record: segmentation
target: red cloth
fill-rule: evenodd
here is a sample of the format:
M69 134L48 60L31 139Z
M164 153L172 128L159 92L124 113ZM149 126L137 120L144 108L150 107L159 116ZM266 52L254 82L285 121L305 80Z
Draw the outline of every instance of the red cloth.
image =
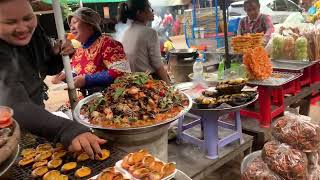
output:
M179 35L180 29L180 22L178 19L174 22L172 30L174 36L175 35Z
M165 15L163 22L163 26L166 27L169 25L172 25L174 21L174 19L172 15L170 13L169 15Z
M114 40L110 37L105 35L101 35L89 48L83 49L85 48L78 48L72 58L72 66L77 74L78 75L91 75L95 73L100 72L104 70L109 70L109 74L110 72L114 78L119 77L122 73L123 69L117 69L117 65L123 61L127 61L123 47L121 43Z

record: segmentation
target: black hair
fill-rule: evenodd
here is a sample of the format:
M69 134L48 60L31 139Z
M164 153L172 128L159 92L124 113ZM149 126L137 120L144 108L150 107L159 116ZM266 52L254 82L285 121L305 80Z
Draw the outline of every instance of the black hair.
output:
M128 19L135 20L136 20L137 13L140 11L143 11L150 7L150 4L148 0L126 0L128 1L120 4L119 3L118 10L118 21L123 22L121 23L126 23Z
M253 3L254 4L255 4L260 7L260 3L259 0L245 0L244 5L245 8L246 6Z

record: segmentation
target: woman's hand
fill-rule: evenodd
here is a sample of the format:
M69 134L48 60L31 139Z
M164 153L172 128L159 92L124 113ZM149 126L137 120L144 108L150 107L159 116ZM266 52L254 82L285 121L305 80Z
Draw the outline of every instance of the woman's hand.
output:
M56 55L60 54L60 55L64 56L68 56L74 54L75 50L73 46L71 41L67 39L63 41L60 41L62 40L56 42L53 47L53 53Z
M74 79L74 83L76 88L80 88L84 87L86 83L85 79L85 75L78 75L80 76L76 76Z
M96 153L97 154L100 156L101 156L101 150L100 145L105 144L107 141L103 139L101 139L95 135L89 132L87 132L79 135L72 140L71 144L68 149L69 151L74 152L79 152L84 151L88 154L91 159L94 159Z

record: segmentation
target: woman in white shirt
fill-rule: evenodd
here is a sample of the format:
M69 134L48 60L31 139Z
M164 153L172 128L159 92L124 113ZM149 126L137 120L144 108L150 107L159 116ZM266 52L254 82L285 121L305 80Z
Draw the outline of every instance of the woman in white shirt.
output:
M153 11L148 0L129 0L125 3L120 4L118 18L122 23L126 23L128 19L133 21L131 25L125 33L122 39L122 43L124 47L125 52L129 61L132 72L144 72L149 71L155 79L160 79L164 81L169 83L168 75L161 60L160 45L158 38L157 32L153 29L147 26L148 23L154 20L154 16Z

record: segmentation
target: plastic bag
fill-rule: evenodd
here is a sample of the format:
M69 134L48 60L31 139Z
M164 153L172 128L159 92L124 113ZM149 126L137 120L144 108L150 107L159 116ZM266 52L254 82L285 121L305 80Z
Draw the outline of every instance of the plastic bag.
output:
M299 149L305 152L316 152L318 148L320 145L320 128L318 125L314 124L310 121L306 120L302 116L290 114L288 114L278 119L273 125L272 130L272 134L275 138L281 142L286 143L290 145L295 148Z
M284 36L277 34L273 36L272 41L272 46L271 55L272 59L281 59L282 57L282 52L284 44Z
M305 180L307 176L308 166L308 161L306 155L306 154L299 150L293 148L286 144L281 144L280 142L276 141L270 141L264 145L264 147L262 151L262 156L263 160L267 163L269 168L284 178L290 180Z
M285 37L284 40L283 51L282 58L285 59L290 60L294 59L294 57L295 51L294 53L295 47L295 39L293 37L289 36Z
M306 60L308 57L308 42L306 38L304 37L300 37L296 40L295 45L295 60Z
M273 172L269 169L267 164L264 162L263 161L261 157L257 157L250 163L243 174L241 178L241 180L284 180L283 178Z
M314 152L310 153L305 153L307 154L308 162L308 175L307 180L320 180L320 168L318 163L319 159L319 155L318 152Z

